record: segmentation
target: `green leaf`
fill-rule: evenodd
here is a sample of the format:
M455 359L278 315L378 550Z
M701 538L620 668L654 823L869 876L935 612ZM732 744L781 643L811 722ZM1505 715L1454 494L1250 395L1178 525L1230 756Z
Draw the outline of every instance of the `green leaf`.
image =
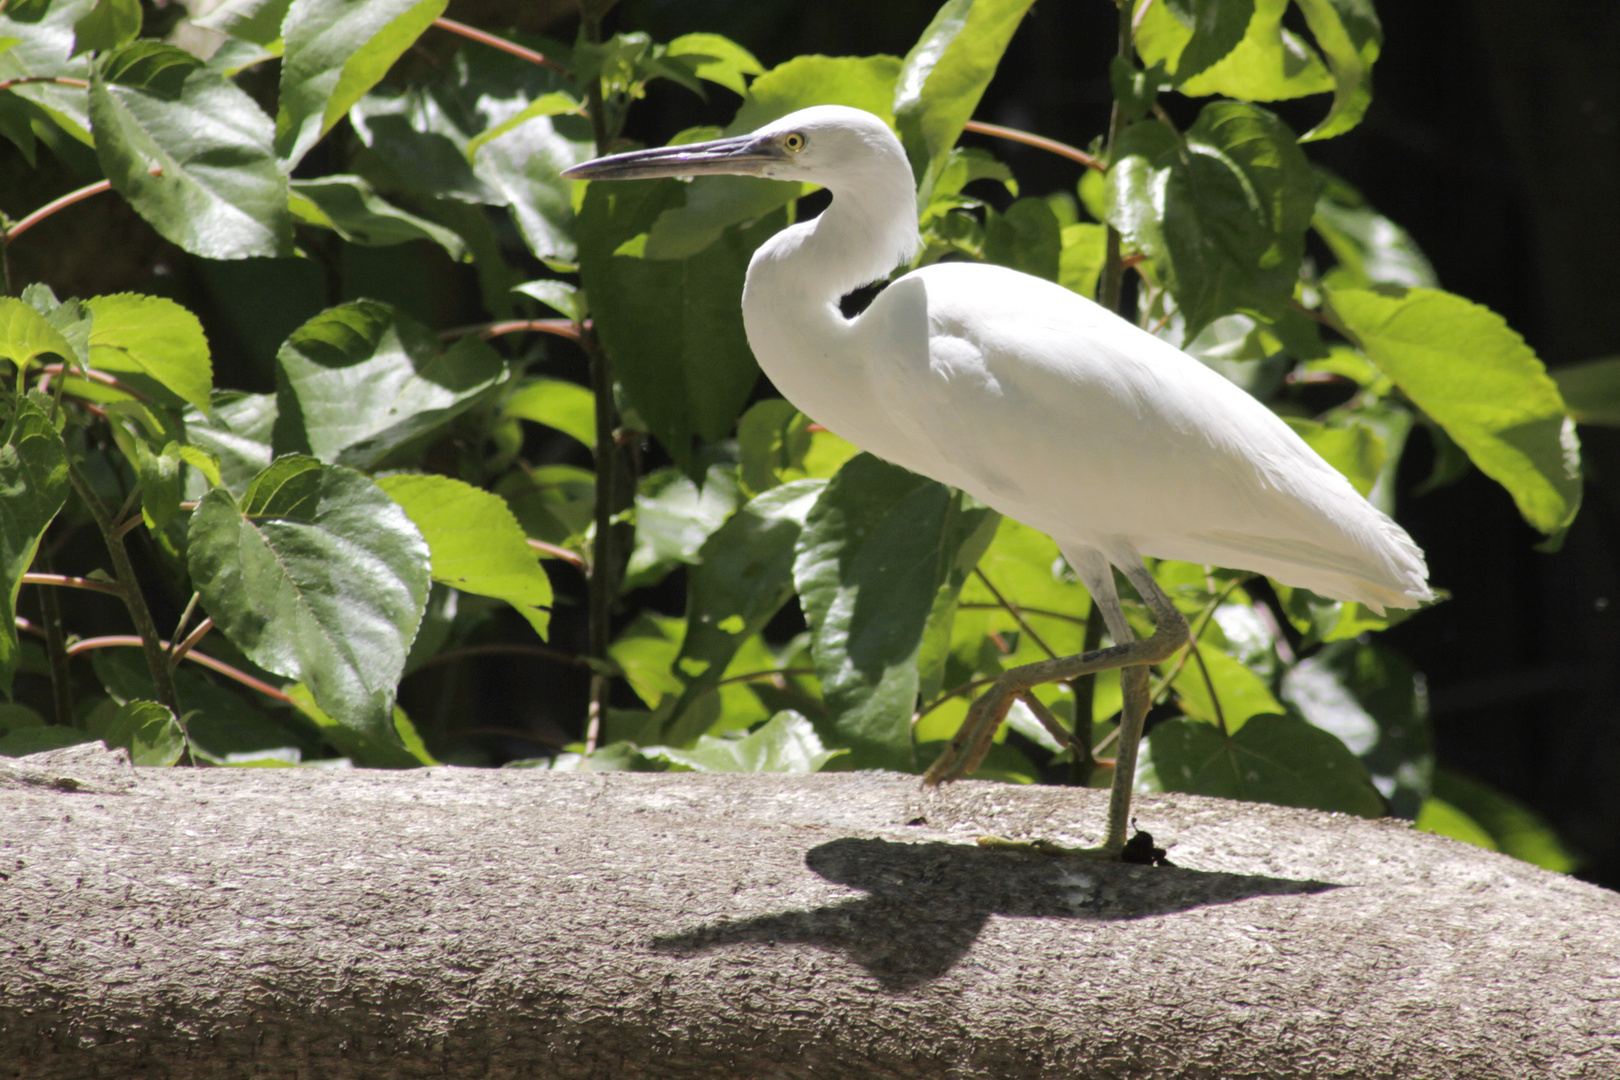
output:
M453 260L463 260L468 248L459 235L443 226L405 211L382 198L369 182L357 176L332 175L313 180L292 181L290 196L290 211L303 223L333 230L346 241L366 246L387 246L423 239L437 243Z
M1507 489L1526 521L1545 533L1554 534L1570 525L1580 505L1581 489L1579 442L1555 383L1523 339L1488 309L1440 290L1387 288L1377 291L1328 289L1329 305L1370 359L1460 446L1479 469Z
M829 760L849 752L841 749L826 750L809 720L794 712L784 710L753 732L740 738L701 735L692 749L682 750L664 746L649 747L642 750L643 756L668 761L693 771L735 773L774 772L812 773L819 771Z
M69 485L66 453L63 441L47 414L25 397L5 429L0 449L0 535L0 692L9 697L20 650L15 621L17 600L23 577L32 563L45 530L66 502Z
M1384 816L1384 804L1363 766L1338 738L1299 719L1277 714L1253 717L1240 731L1226 738L1213 726L1189 719L1176 719L1157 724L1149 735L1153 768L1164 790L1355 814L1369 819Z
M1382 30L1371 0L1295 0L1331 69L1335 83L1333 104L1327 116L1300 139L1308 141L1332 137L1351 130L1361 121L1372 98L1371 70L1381 51Z
M810 55L793 58L755 79L739 112L722 134L729 136L745 134L798 109L814 105L835 104L864 109L892 123L892 103L900 62L892 56L832 57ZM703 176L683 186L684 202L670 198L654 212L655 219L637 229L648 233L645 250L647 259L685 259L709 248L732 226L756 220L812 189L810 185L745 177ZM591 188L626 186L617 182L612 185L596 185Z
M392 712L392 723L387 733L379 735L366 734L334 719L318 706L309 687L300 683L287 688L287 693L296 709L320 729L323 738L346 757L365 767L400 769L439 764L427 750L415 728L403 710L395 706Z
M523 419L551 427L572 437L594 452L596 443L595 398L589 389L563 380L538 378L526 381L507 399L502 412L503 417Z
M1013 203L1004 214L988 211L985 226L984 256L986 261L1054 281L1059 279L1062 245L1062 231L1055 215L1046 200L1037 198L1022 198Z
M1013 35L1031 4L1031 0L947 0L906 56L894 92L895 122L921 188L926 192L983 95Z
M326 311L301 326L278 351L277 417L274 442L278 452L304 452L330 463L370 468L397 445L441 426L476 403L502 379L506 368L491 347L474 336L463 337L444 350L435 334L389 305L362 299Z
M583 321L588 313L585 293L578 288L556 279L541 279L514 286L512 290L533 298L576 321Z
M93 146L87 113L87 91L83 88L51 82L26 83L19 80L66 78L86 81L91 76L88 58L73 55L75 24L92 10L96 0L57 0L51 3L28 4L15 0L0 11L0 38L11 38L16 44L0 52L0 80L14 84L0 96L0 103L17 102L19 107L5 110L13 124L30 125L46 117L80 143ZM35 133L31 130L23 140L31 143Z
M275 149L290 170L386 73L389 68L444 11L446 0L293 0L282 25L284 48L275 132Z
M207 13L191 19L196 25L220 31L240 40L261 46L270 46L282 37L282 25L293 0L226 0Z
M1434 776L1434 794L1466 815L1487 832L1498 850L1519 859L1558 873L1571 873L1580 867L1581 859L1562 842L1557 833L1541 816L1516 799L1482 782L1445 769L1439 769Z
M1414 823L1415 829L1453 838L1493 851L1498 850L1495 841L1487 831L1465 813L1445 801L1431 797L1424 800Z
M1322 187L1311 224L1331 250L1339 265L1324 279L1327 285L1342 288L1364 288L1378 284L1433 288L1439 285L1433 268L1408 232L1373 209L1357 189L1319 167L1316 171Z
M211 399L212 412L206 415L192 405L185 413L186 436L190 444L213 455L220 473L220 482L240 496L253 478L269 464L272 458L271 439L277 412L275 395L217 392ZM206 489L189 486L188 498L200 498Z
M1179 71L1183 56L1203 57L1204 44L1195 49L1193 19L1179 20L1169 4L1156 3L1149 5L1133 40L1145 66L1162 63L1181 77L1176 89L1189 96L1219 95L1250 101L1284 100L1333 90L1336 82L1314 49L1299 37L1281 26L1291 0L1253 0L1253 14L1240 42L1215 63L1197 73ZM1224 0L1219 7L1239 7ZM1223 14L1216 12L1216 18L1225 21Z
M1183 8L1188 18L1184 20L1191 37L1177 55L1173 73L1175 81L1182 82L1202 73L1231 54L1245 38L1255 14L1255 0L1192 0L1184 4L1168 3L1164 5L1172 15L1178 15L1177 8Z
M1290 670L1284 677L1281 692L1309 723L1336 736L1362 761L1396 817L1415 818L1431 791L1434 762L1426 689L1421 675L1404 658L1380 646L1348 640L1333 642Z
M137 37L141 28L142 14L139 0L97 0L90 11L75 22L73 28L75 39L71 55L75 56L88 51L107 51L126 45Z
M144 391L156 386L205 413L209 409L212 375L209 347L200 322L191 312L167 298L125 293L91 298L85 302L94 320L89 338L91 366L120 376Z
M49 726L20 728L0 738L0 756L19 757L55 750L96 740L84 732L66 726L50 725Z
M724 86L740 96L748 93L744 75L761 75L765 69L755 57L739 44L721 35L709 33L689 33L678 37L667 44L665 56L669 58L680 58L691 64L691 71L697 77Z
M555 91L541 95L514 114L468 141L465 152L469 160L474 160L478 152L485 144L504 135L534 118L571 114L583 116L587 115L584 105L568 93L561 91Z
M74 297L60 303L49 287L39 282L24 288L21 294L22 300L45 318L47 322L61 334L63 339L72 349L71 361L82 368L89 366L89 341L93 319L88 306Z
M114 84L98 70L91 80L90 113L98 158L112 185L162 236L193 254L216 260L293 254L287 179L271 150L272 126L251 97L216 72L199 67L186 74L176 96L158 88L141 89ZM106 67L116 68L118 55L107 58ZM139 42L128 48L138 50L149 43Z
M682 679L671 669L684 632L684 620L652 614L644 610L619 636L609 649L610 658L617 664L630 686L649 707L656 708L666 696L679 694L683 688Z
M497 491L507 502L530 537L583 552L586 536L594 520L594 476L590 471L567 465L551 465L509 472L497 485Z
M1608 426L1620 426L1620 357L1609 357L1561 368L1550 373L1555 382L1572 418L1581 423Z
M960 496L944 486L864 453L850 461L829 483L810 512L798 543L794 574L812 636L815 664L838 744L852 749L854 766L911 769L915 764L909 724L920 684L918 659L942 593L960 572L956 558L992 510L963 510Z
M1285 421L1314 451L1347 478L1362 496L1368 496L1379 477L1386 457L1384 444L1370 428L1353 422L1343 427L1331 427L1324 423L1284 416Z
M147 91L163 100L172 102L181 96L187 75L205 65L197 57L177 46L149 40L142 40L131 44L105 57L99 69L101 77L109 83L131 89Z
M309 736L295 733L240 696L193 673L197 668L185 664L171 673L175 692L194 756L219 765L234 759L243 760L289 750L300 757L315 750L320 744ZM110 648L96 650L90 655L96 676L117 703L152 699L155 695L150 673L140 648Z
M1098 281L1106 258L1106 245L1107 227L1099 224L1081 223L1064 227L1060 235L1062 244L1057 282L1089 299L1095 299Z
M635 501L636 545L627 565L622 586L624 592L658 583L677 565L698 563L700 547L734 513L742 499L733 469L716 464L707 470L701 489L693 480L673 469L657 470L642 479Z
M0 356L12 361L18 371L18 379L22 378L29 364L42 355L56 355L67 365L80 361L80 355L64 335L48 319L22 300L4 296L0 301Z
M702 695L712 692L743 642L758 634L793 594L795 551L806 517L825 485L823 481L803 480L778 487L750 501L704 541L688 577L686 629L678 651L669 664L679 684L678 697L668 713L663 739L675 747L685 746L709 727L707 717L692 718L692 706Z
M47 726L44 718L30 707L18 703L0 702L0 738L17 731Z
M424 608L430 584L428 545L403 510L372 481L354 470L325 465L305 456L279 458L253 481L240 504L222 487L203 496L189 526L188 559L193 583L218 628L255 663L269 671L307 683L320 709L372 739L393 740L393 693Z
M1131 125L1120 136L1108 182L1109 219L1132 246L1147 254L1185 319L1184 340L1189 341L1214 319L1238 311L1254 312L1270 319L1279 318L1292 300L1314 202L1314 178L1288 127L1264 109L1243 103L1219 102L1206 105L1183 138L1158 120Z
M174 715L165 705L152 701L132 700L124 703L117 711L103 739L109 747L128 749L134 765L168 767L178 762L185 750L185 735Z
M629 401L674 460L688 471L694 470L693 438L715 441L727 435L758 380L758 369L742 326L740 299L748 262L755 248L785 223L785 215L776 211L747 227L728 229L719 241L691 258L658 261L617 254L620 246L646 232L664 209L679 203L689 185L673 180L588 184L581 216L581 277L591 305L596 331L610 355Z
M1207 636L1198 643L1198 656L1188 658L1173 683L1182 710L1191 718L1217 726L1223 721L1228 734L1238 734L1255 715L1280 714L1283 710L1264 681L1242 662L1225 652Z
M182 495L181 462L181 445L170 440L155 452L145 440L135 440L136 464L141 487L141 502L143 518L148 528L154 532L159 531L179 514Z
M547 635L553 597L550 581L513 514L501 497L446 476L397 474L378 480L379 486L402 507L426 540L431 553L433 579L464 592L493 597L510 603L544 639Z

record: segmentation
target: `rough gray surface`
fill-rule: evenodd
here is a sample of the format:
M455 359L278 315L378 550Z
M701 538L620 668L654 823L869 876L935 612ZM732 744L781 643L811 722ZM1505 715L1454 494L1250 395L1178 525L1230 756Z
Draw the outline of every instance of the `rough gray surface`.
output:
M77 749L0 763L0 1077L299 1077L1120 1077L1591 1078L1620 1078L1620 896L1398 824L1193 797L1143 797L1139 822L1172 846L1173 869L1104 865L986 850L970 844L982 832L1081 841L1102 822L1105 793L967 782L924 793L913 778L879 775L757 776L499 771L134 770L114 755Z

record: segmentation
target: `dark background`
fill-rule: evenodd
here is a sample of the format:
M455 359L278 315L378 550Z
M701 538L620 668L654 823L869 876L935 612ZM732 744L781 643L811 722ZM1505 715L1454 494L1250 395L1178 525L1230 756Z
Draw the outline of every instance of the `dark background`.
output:
M1409 230L1431 260L1443 286L1501 313L1552 368L1620 352L1620 52L1620 5L1610 0L1431 0L1420 3L1380 3L1386 43L1375 71L1375 98L1363 125L1345 136L1307 146L1309 156L1349 180L1380 210ZM1477 473L1420 498L1411 494L1428 474L1434 454L1419 428L1403 461L1399 518L1428 553L1433 581L1453 598L1387 635L1427 675L1440 763L1489 781L1541 811L1586 858L1582 877L1620 888L1620 431L1582 427L1587 476L1585 504L1561 551L1543 555L1504 491ZM101 197L48 220L10 252L17 280L50 282L62 296L134 290L174 296L202 315L214 347L217 385L270 390L274 345L333 298L321 267L292 260L203 265L162 242L116 197ZM1037 0L976 116L1084 146L1106 127L1115 14L1108 0ZM903 55L932 17L939 0L623 0L607 28L648 30L660 41L694 29L724 33L750 48L768 67L802 53ZM484 319L469 272L429 250L346 248L340 293L385 297L440 328ZM582 715L584 689L541 669L513 678L509 672L438 688L439 695L481 715L520 696ZM0 146L0 208L15 217L100 174L92 160L57 160L42 149L40 169L30 170L9 146ZM663 82L634 113L631 135L656 144L687 125L728 122L737 99L717 88L708 103ZM449 15L488 29L510 26L572 41L575 14L568 0L470 0L452 4ZM1026 195L1074 189L1076 166L1055 156L999 141L993 151L1012 165ZM1325 96L1273 107L1300 131L1326 112ZM333 171L344 150L342 126L310 161L316 171ZM1171 114L1191 118L1198 105L1168 95ZM556 372L578 360L558 354Z

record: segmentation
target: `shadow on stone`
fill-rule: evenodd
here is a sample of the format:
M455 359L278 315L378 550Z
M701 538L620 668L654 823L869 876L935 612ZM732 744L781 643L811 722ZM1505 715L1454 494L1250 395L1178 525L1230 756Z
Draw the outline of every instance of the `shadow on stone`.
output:
M827 880L862 890L871 895L810 910L785 912L741 921L721 921L653 939L658 952L689 955L736 943L806 944L841 953L867 969L889 990L906 990L946 974L967 952L991 916L1123 920L1165 915L1207 905L1229 903L1264 895L1307 894L1340 887L1327 883L1047 857L936 842L911 844L875 839L842 838L813 848L806 854L806 866Z

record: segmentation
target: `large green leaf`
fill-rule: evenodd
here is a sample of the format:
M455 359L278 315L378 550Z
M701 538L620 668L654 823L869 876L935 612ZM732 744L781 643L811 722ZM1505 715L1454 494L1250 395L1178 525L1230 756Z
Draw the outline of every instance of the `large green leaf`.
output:
M745 95L748 89L743 76L756 76L764 73L764 68L756 58L739 44L719 34L707 33L690 33L679 36L668 43L665 54L667 60L677 60L684 66L689 66L693 76L722 85L739 95Z
M0 52L0 82L13 83L8 90L0 94L0 100L29 103L7 112L25 127L39 119L41 113L83 144L91 145L87 91L81 87L48 81L57 77L83 81L90 78L88 57L74 55L75 25L92 11L97 0L56 0L48 5L28 5L33 9L25 14L23 4L14 2L0 12L0 39L12 39L16 44ZM33 133L17 131L13 137L32 145Z
M1159 6L1185 28L1188 37L1167 67L1167 73L1178 83L1182 83L1202 73L1231 54L1246 37L1255 15L1255 0L1167 0Z
M1406 660L1381 646L1337 640L1293 668L1284 676L1281 692L1310 723L1334 735L1359 757L1396 816L1414 819L1430 793L1434 764L1426 690L1421 676Z
M468 248L459 235L443 226L410 213L388 202L365 179L355 176L334 175L312 180L292 181L290 209L302 223L333 230L346 241L366 246L387 246L423 239L437 243L453 259L462 260Z
M193 582L217 627L259 667L308 684L319 707L342 723L374 739L396 740L392 717L394 690L423 612L430 584L428 544L401 508L369 478L350 469L324 465L309 457L289 456L277 460L254 480L240 503L221 487L202 498L189 526L189 566Z
M380 487L398 503L421 531L430 548L433 579L465 592L503 599L524 616L543 639L547 635L553 597L551 583L512 512L499 496L446 476L399 474L379 479Z
M508 398L503 408L503 417L523 419L546 425L571 436L594 452L596 443L595 398L590 390L578 384L555 379L534 379L525 382Z
M75 22L73 56L88 51L109 51L126 45L138 36L143 21L139 0L97 0L90 11Z
M231 36L261 46L269 46L282 37L282 25L293 0L225 0L205 14L193 18L192 22L209 29L218 30Z
M9 297L0 298L0 357L11 360L17 370L17 377L21 379L29 364L42 355L55 355L64 363L72 364L79 359L79 355L67 338L47 318L24 301Z
M273 428L277 417L276 397L272 394L244 394L233 392L219 392L212 397L212 414L204 414L193 407L185 413L186 435L191 444L213 455L221 474L221 482L240 497L255 476L271 463L273 455L271 444ZM188 498L200 498L207 488L199 485L199 477L188 484Z
M946 0L905 58L894 92L894 119L916 176L925 193L977 107L1013 35L1033 0Z
M1482 782L1442 768L1435 773L1434 786L1436 796L1465 814L1489 835L1497 850L1555 872L1570 873L1577 869L1581 861L1561 840L1556 832L1541 816L1518 800Z
M794 592L793 569L797 544L807 515L826 484L820 480L801 480L775 488L751 500L705 541L688 576L686 633L669 669L683 685L665 721L664 740L675 747L686 746L708 727L706 718L688 720L692 704L701 696L712 691L744 641L759 633Z
M1350 130L1360 122L1372 98L1371 70L1381 51L1382 31L1372 0L1295 0L1331 69L1335 81L1334 100L1328 115L1300 139L1306 141L1331 137Z
M366 734L334 719L317 705L309 687L301 683L288 688L287 693L295 709L319 729L323 739L354 763L367 767L400 769L439 764L426 748L409 717L397 705L393 708L391 731L381 734Z
M161 235L193 254L218 260L293 254L287 179L271 148L272 126L251 96L216 72L200 67L188 71L175 94L160 77L155 82L133 77L145 69L135 65L118 74L119 60L152 43L138 42L108 60L94 73L90 95L90 113L98 158L113 186ZM116 78L138 85L118 85Z
M1475 465L1509 491L1526 522L1551 535L1569 526L1579 507L1581 491L1579 442L1556 385L1532 350L1496 313L1440 290L1390 288L1375 290L1327 290L1331 308L1368 356L1466 452Z
M1322 187L1311 225L1327 244L1339 264L1323 280L1332 287L1365 288L1375 284L1435 288L1439 283L1431 264L1408 232L1372 208L1359 191L1338 177L1320 169L1316 170Z
M848 752L840 749L826 750L809 720L796 713L782 711L750 734L738 738L707 736L699 737L695 746L688 750L664 746L650 747L641 751L645 756L664 760L696 772L784 772L811 773L819 771L828 761Z
M154 385L204 413L210 408L212 369L208 344L200 321L189 311L168 298L126 293L91 298L86 304L94 319L89 338L91 366L118 375L149 393Z
M834 104L864 109L892 123L892 100L901 62L891 56L831 57L810 55L789 60L756 79L732 123L721 133L728 136L745 134L798 109L813 105ZM702 251L717 241L730 226L759 219L810 189L808 185L745 177L701 177L684 186L685 201L664 206L650 228L644 251L650 259L683 259Z
M1313 47L1281 24L1292 0L1252 0L1252 14L1241 40L1226 55L1194 74L1192 66L1218 49L1214 43L1194 45L1197 20L1191 12L1183 22L1168 3L1155 2L1147 6L1134 40L1144 65L1162 64L1180 78L1175 89L1190 96L1220 95L1250 101L1282 100L1335 90L1335 81ZM1228 16L1215 12L1216 19L1229 31ZM1208 18L1212 6L1199 3L1196 9ZM1240 4L1217 3L1214 7L1250 7L1246 0ZM1185 61L1189 64L1187 72L1179 70Z
M793 480L829 478L860 451L846 440L818 426L784 399L769 399L755 404L738 420L739 480L744 493L756 495Z
M658 470L641 479L635 502L636 544L625 571L623 586L625 591L656 584L678 565L700 562L700 547L733 513L742 499L733 468L716 464L706 471L701 486L675 469Z
M8 696L20 653L14 618L22 577L32 563L44 532L66 501L69 485L66 454L63 441L50 419L31 399L23 398L0 443L0 553L0 692Z
M290 169L323 136L386 74L389 68L444 11L446 0L293 0L282 25L284 49L275 137L276 150Z
M810 512L798 542L794 575L812 635L815 664L838 744L852 749L854 766L911 769L915 764L909 724L920 686L919 659L928 638L950 639L950 623L963 570L957 559L979 530L993 528L993 511L964 508L960 493L865 453L851 460L829 483Z
M1158 724L1149 735L1153 771L1164 790L1350 813L1369 818L1384 816L1384 804L1362 764L1336 737L1299 719L1280 715L1257 715L1232 736L1223 736L1215 727L1195 720L1177 719Z
M985 260L1053 281L1059 280L1062 248L1062 228L1046 200L1031 197L1018 199L1003 213L987 210L983 251Z
M463 337L446 350L430 330L385 303L361 300L327 310L294 331L278 352L277 417L274 442L277 452L305 452L328 462L368 468L399 444L442 425L475 403L504 376L505 366L490 346L474 336Z
M1205 106L1195 124L1182 137L1158 120L1135 123L1120 136L1108 183L1108 217L1130 244L1149 256L1185 320L1184 337L1188 342L1216 318L1238 311L1253 312L1274 320L1281 317L1292 299L1315 199L1315 180L1289 128L1268 111L1245 103L1219 102Z
M185 735L172 712L159 702L146 700L129 700L119 707L103 739L109 747L127 749L135 766L173 766L185 752Z
M596 331L608 350L629 401L675 461L688 470L694 469L693 437L714 441L727 435L758 379L758 369L743 329L740 307L742 286L751 252L786 221L782 212L771 213L750 226L728 229L719 242L683 260L651 260L617 252L646 232L664 209L679 204L688 186L674 180L589 184L581 214L581 277L590 300Z
M1243 663L1223 650L1206 636L1197 645L1198 655L1186 659L1176 676L1173 685L1181 707L1189 717L1214 725L1223 725L1228 734L1236 734L1254 717L1283 711L1265 682ZM1163 667L1175 666L1173 661Z

